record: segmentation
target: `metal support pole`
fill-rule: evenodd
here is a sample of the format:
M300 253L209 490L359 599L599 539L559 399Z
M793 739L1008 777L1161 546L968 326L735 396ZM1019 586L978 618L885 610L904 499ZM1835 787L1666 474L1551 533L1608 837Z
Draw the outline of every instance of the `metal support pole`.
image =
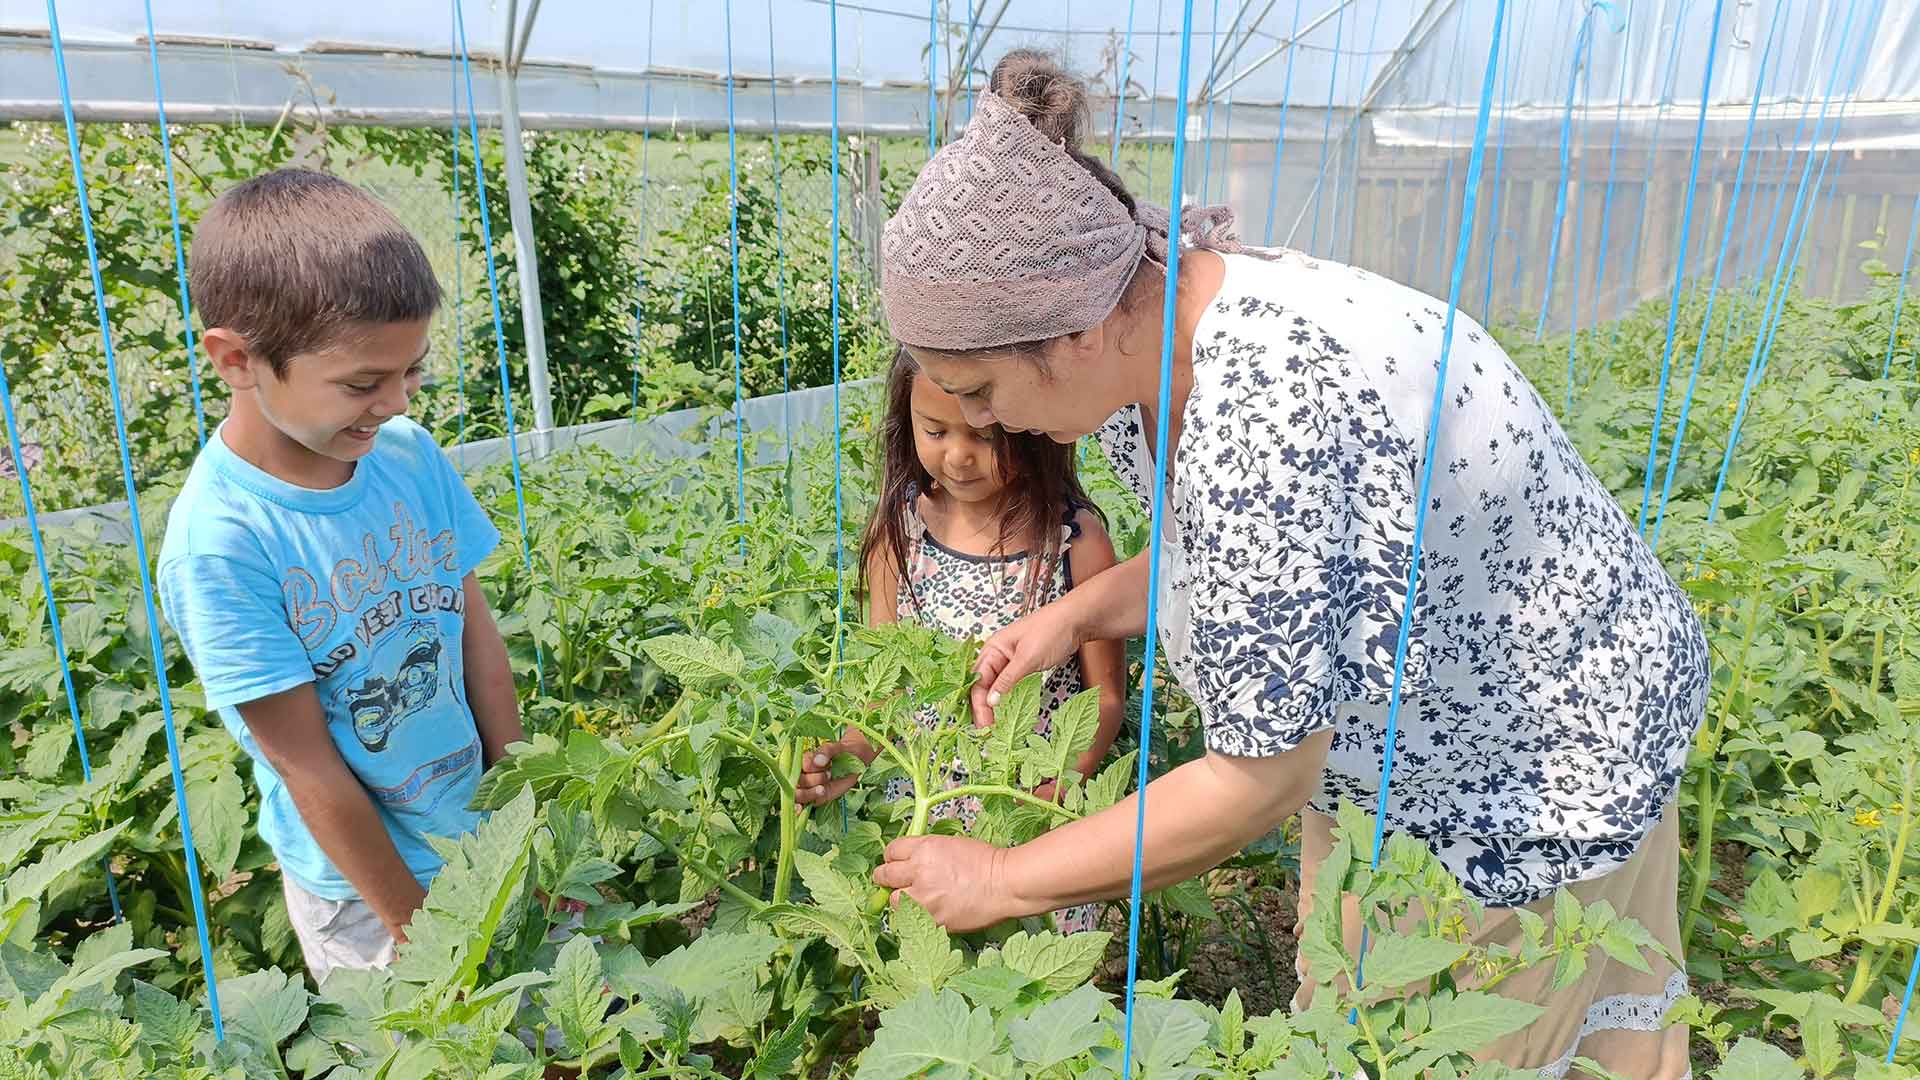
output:
M550 433L554 426L537 257L532 224L517 93L517 68L504 62L498 69L501 104L501 124L510 218L514 238L531 402L533 407L535 453L546 453ZM509 54L516 38L517 0L507 0L502 28L503 57Z

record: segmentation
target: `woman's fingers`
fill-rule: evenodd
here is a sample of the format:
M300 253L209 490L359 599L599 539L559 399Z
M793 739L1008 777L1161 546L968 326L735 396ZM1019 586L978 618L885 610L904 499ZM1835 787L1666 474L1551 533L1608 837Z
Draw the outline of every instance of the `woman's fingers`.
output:
M835 778L831 770L834 759L842 755L860 756L842 741L821 744L803 753L800 774L795 785L795 800L802 806L820 805L838 799L859 780L859 773Z

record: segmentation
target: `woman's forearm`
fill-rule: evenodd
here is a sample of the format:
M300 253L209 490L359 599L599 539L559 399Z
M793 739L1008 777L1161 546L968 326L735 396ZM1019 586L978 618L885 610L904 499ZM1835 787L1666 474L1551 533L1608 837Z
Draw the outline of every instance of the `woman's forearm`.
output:
M1145 628L1150 567L1149 552L1143 552L1080 583L1060 601L1073 609L1074 645L1077 649L1090 641L1123 639L1143 635Z
M1142 852L1144 892L1166 888L1214 866L1262 836L1306 803L1323 766L1330 735L1322 732L1295 750L1272 758L1239 758L1213 754L1179 767L1152 782L1147 792L1146 826ZM1100 813L1055 830L1027 844L999 853L994 886L1015 915L1034 914L1077 904L1125 896L1130 891L1138 794Z

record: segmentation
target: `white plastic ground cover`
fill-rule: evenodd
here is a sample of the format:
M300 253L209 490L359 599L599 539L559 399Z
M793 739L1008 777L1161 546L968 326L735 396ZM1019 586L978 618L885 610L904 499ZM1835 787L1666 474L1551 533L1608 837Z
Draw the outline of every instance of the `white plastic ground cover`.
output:
M518 435L522 466L578 446L595 446L614 454L632 457L689 458L712 452L734 453L732 409L711 407L676 411L640 421L618 419ZM827 385L744 401L741 412L749 436L791 430L796 445L825 437L833 430L833 387ZM132 542L125 501L37 515L43 530L67 532L69 541L126 544ZM510 457L506 438L493 438L446 448L449 457L463 474L503 463ZM778 462L784 452L784 439L762 438L750 443L751 466ZM842 384L843 410L872 393L879 380L867 379ZM25 518L0 519L0 531L25 530Z

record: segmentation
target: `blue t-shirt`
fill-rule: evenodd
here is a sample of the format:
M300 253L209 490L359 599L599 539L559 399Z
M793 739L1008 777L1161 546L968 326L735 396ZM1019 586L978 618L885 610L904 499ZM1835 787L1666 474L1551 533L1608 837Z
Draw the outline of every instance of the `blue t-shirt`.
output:
M217 430L197 458L171 511L157 569L162 602L205 689L206 702L252 759L261 799L260 830L291 880L318 897L356 899L356 889L322 852L235 706L312 682L340 756L367 789L402 859L424 888L443 863L424 837L458 835L474 828L480 816L468 808L484 764L465 685L463 659L464 579L498 544L500 535L425 428L402 417L386 422L347 482L327 491L303 488L274 477L234 454Z

